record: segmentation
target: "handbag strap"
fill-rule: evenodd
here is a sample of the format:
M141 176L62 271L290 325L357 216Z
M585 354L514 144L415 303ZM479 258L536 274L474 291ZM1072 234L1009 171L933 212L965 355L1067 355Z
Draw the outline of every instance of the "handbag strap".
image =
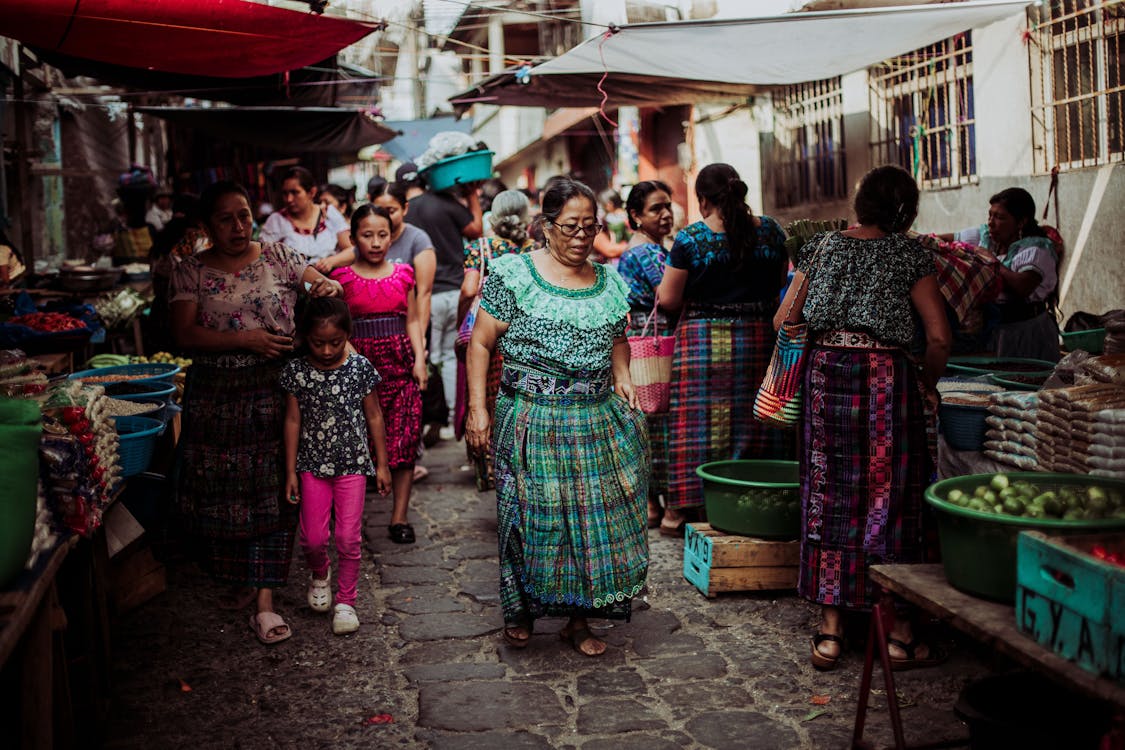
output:
M809 280L827 242L832 235L837 234L834 232L827 232L814 251L814 253L810 261L808 273L802 275L801 283L791 301L785 317L784 322L789 323L794 323L798 321L792 319L794 309L798 300L801 302L799 313L803 310Z
M487 260L489 259L491 251L491 238L485 237L482 238L481 255L481 265L479 275L479 281L476 295L479 296L482 292L485 279Z
M654 306L644 325L640 334L641 338L645 336L651 322L653 332L653 338L658 336L657 324L656 320L659 308L658 296L654 295Z

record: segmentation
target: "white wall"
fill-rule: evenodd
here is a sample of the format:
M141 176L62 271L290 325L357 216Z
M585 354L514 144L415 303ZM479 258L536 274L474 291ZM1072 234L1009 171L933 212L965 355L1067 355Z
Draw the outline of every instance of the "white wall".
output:
M734 167L749 187L748 202L754 212L762 212L762 165L759 132L764 117L766 126L770 126L768 114L759 108L740 108L728 114L723 113L731 105L701 104L694 107L694 172L711 163L722 162Z

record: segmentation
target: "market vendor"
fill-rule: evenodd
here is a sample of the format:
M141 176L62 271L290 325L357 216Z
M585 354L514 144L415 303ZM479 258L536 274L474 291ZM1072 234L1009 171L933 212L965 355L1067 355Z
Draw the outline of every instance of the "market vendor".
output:
M348 221L335 207L321 203L312 173L303 167L295 166L284 172L281 192L283 208L269 216L261 230L260 238L263 243L281 242L295 250L311 263L352 246Z
M298 509L282 497L284 466L282 448L283 395L277 381L288 354L293 350L294 310L300 292L307 288L311 296L341 296L340 284L321 275L294 249L281 243L251 241L253 220L247 192L234 182L219 182L208 187L199 199L199 216L212 244L210 249L183 259L173 270L170 301L172 328L180 346L194 354L185 389L182 451L177 471L177 507L202 567L214 578L233 587L225 605L236 610L257 600L257 613L250 618L250 627L263 644L288 639L292 630L273 610L272 589L287 583Z
M1059 336L1055 307L1057 299L1058 269L1062 251L1062 240L1053 228L1040 226L1035 219L1036 207L1033 197L1023 188L1011 187L991 196L987 224L942 237L977 245L992 252L999 261L1003 291L996 303L986 310L985 347L1001 357L1032 358L1056 362L1060 359Z

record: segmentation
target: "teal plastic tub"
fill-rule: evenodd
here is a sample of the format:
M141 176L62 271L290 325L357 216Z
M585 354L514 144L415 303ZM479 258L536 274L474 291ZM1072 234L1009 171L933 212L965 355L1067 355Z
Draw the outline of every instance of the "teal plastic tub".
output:
M157 438L164 432L165 424L161 420L140 416L122 416L114 418L115 426L119 436L119 459L123 477L134 476L147 470L153 455Z
M942 559L947 579L952 586L969 594L1009 604L1014 603L1017 586L1017 538L1021 531L1036 530L1055 535L1086 534L1112 530L1125 530L1125 518L1107 518L1099 520L1064 520L1049 518L1035 518L983 512L959 506L945 500L954 488L971 495L978 485L988 485L994 474L976 474L946 479L933 484L925 492L925 499L936 511ZM1029 472L1004 472L1011 482L1026 481L1042 489L1070 486L1084 489L1095 486L1125 494L1125 481L1085 475Z
M708 522L713 528L732 534L778 540L790 540L798 537L800 528L799 475L797 461L745 460L729 460L708 463L698 467L695 472L703 481L703 492Z
M1012 358L977 356L951 357L946 364L946 373L953 375L963 375L974 376L1010 373L1017 373L1021 375L1042 375L1046 377L1054 371L1055 363L1045 360L1025 358Z
M39 446L41 434L41 413L37 402L29 400L0 398L0 474L3 478L4 488L0 495L0 589L7 587L23 569L29 555L34 534L37 502L39 467Z
M1102 354L1104 347L1104 342L1106 335L1106 327L1078 331L1066 332L1061 333L1062 342L1067 351L1083 350L1091 354Z
M434 191L446 190L457 185L490 179L492 175L492 151L484 150L470 152L440 160L418 173Z

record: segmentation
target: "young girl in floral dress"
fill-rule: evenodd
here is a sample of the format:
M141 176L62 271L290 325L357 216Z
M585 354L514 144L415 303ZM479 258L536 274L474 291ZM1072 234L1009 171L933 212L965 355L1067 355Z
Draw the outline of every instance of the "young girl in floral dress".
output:
M393 505L389 528L390 539L396 543L407 544L415 542L415 532L408 519L408 506L421 430L421 392L427 378L421 326L412 292L415 281L413 266L405 263L395 263L386 258L392 235L391 218L388 209L366 204L354 211L351 222L351 235L359 256L353 265L336 270L332 275L344 287L344 298L354 319L351 342L357 351L369 359L383 378L376 389L386 422L388 460L392 475Z

